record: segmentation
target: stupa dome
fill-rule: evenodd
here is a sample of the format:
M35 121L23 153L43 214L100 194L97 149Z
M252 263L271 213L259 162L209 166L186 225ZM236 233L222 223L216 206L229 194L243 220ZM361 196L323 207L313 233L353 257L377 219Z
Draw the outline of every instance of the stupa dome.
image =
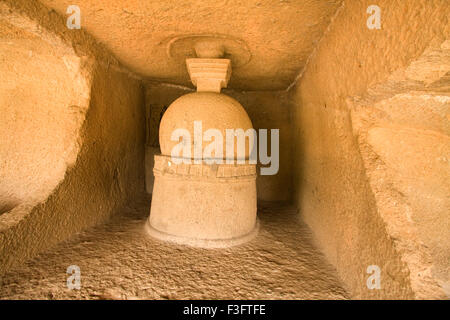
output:
M172 132L177 129L185 129L190 132L191 153L193 159L194 157L194 121L201 121L201 129L202 134L209 129L217 129L222 133L223 139L223 159L226 155L226 129L241 129L245 131L252 128L252 123L245 110L239 102L232 98L223 94L212 92L197 92L184 95L179 98L172 103L164 114L160 123L159 136L161 152L164 155L170 156L173 147L179 143L179 141L171 141ZM245 137L245 158L249 158L249 139ZM202 147L202 156L205 147L212 142L203 140ZM237 140L235 137L235 146L234 157L237 158Z

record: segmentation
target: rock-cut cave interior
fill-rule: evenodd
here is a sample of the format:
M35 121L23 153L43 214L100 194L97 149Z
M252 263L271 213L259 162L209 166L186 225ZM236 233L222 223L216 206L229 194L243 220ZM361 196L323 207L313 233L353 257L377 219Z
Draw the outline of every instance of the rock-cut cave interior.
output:
M216 0L147 0L0 0L0 299L287 299L450 299L450 2L446 0L395 1L391 0ZM81 284L67 278L81 272Z

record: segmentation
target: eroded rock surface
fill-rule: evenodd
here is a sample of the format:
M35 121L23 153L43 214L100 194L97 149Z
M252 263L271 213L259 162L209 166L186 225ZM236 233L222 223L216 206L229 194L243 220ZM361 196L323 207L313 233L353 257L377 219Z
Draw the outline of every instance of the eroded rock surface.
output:
M144 226L149 210L149 200L145 199L133 208L129 208L106 224L90 229L59 245L4 276L0 283L0 298L5 299L74 299L298 299L342 299L348 297L332 268L313 244L309 229L296 216L296 209L274 203L267 203L258 211L262 227L257 238L246 244L226 249L202 249L170 244L148 237L144 232ZM69 265L79 265L81 272L81 290L69 290L66 285L67 277L66 270Z

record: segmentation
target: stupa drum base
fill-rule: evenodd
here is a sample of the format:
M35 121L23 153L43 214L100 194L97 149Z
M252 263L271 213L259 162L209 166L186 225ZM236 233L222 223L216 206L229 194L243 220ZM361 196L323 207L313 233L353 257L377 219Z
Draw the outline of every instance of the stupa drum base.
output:
M195 247L206 248L225 248L233 246L240 245L246 243L250 241L257 236L259 229L259 222L257 219L254 228L248 233L244 235L238 237L226 239L203 239L199 238L183 237L169 234L158 230L152 227L149 221L145 224L145 230L150 236L159 240L171 242L177 244L186 245Z
M154 171L155 180L152 198L151 212L147 225L147 231L153 236L160 239L180 243L206 247L224 247L239 244L249 240L257 233L256 210L256 165L247 163L243 164L207 164L203 161L199 164L174 163L170 156L155 155L155 162Z

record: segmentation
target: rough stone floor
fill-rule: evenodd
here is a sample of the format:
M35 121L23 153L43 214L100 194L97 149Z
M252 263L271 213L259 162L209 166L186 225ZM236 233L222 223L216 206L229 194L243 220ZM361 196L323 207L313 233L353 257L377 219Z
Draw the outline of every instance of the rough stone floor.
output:
M107 223L87 230L58 245L5 275L0 280L0 299L7 299L344 299L349 297L337 277L335 270L326 262L324 257L314 246L309 229L295 217L295 209L279 204L264 204L258 209L261 226L259 235L249 243L226 249L202 249L164 243L151 238L144 233L144 223L149 213L149 199L143 199L114 217ZM68 290L66 283L69 276L66 271L69 265L78 265L81 271L81 290Z

